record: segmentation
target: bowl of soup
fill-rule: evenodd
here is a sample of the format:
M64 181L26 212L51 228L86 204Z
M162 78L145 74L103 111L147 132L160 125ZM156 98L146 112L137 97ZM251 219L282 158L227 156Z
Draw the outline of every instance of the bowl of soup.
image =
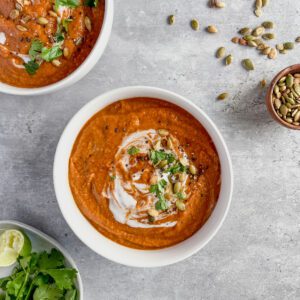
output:
M127 87L111 91L98 97L87 104L73 117L65 129L57 146L54 163L54 184L57 199L64 218L75 233L85 244L99 254L113 261L130 266L143 267L153 267L171 264L187 258L205 246L217 232L224 220L230 205L233 182L232 167L229 153L225 143L218 129L205 113L188 99L169 91L151 87Z
M19 95L35 95L53 92L71 85L87 74L96 64L104 51L110 35L113 19L113 0L75 0L69 1L57 0L53 1L45 0L34 1L26 0L6 1L0 3L0 92Z

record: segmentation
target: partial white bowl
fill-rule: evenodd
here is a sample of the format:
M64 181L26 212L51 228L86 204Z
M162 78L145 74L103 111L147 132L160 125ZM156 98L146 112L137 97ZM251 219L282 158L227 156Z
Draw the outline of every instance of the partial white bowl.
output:
M79 292L79 296L78 300L83 300L83 287L82 280L77 267L75 263L69 253L57 242L52 238L39 230L33 227L17 221L9 220L0 221L0 235L3 230L10 229L15 229L22 230L30 238L32 245L32 250L36 252L45 250L49 252L52 248L56 248L58 250L64 255L67 266L75 269L78 271L77 276L77 280L76 278L75 284ZM0 278L5 277L10 275L14 267L14 265L8 267L0 267Z
M233 176L231 160L225 143L219 131L215 125L205 113L198 107L190 101L179 95L169 91L152 87L137 86L135 87L127 87L114 90L99 96L84 106L71 120L66 127L57 146L54 162L54 185L57 199L62 213L67 222L76 235L89 247L97 253L115 262L130 266L141 267L157 267L172 264L180 261L190 256L198 251L206 245L215 235L221 226L227 214L231 200L233 185ZM213 140L220 158L221 166L221 179L222 181L220 195L216 206L212 214L203 227L192 236L186 240L174 246L158 250L139 250L128 248L116 243L99 233L87 220L81 213L74 200L69 186L68 171L69 159L73 146L78 134L87 121L96 113L108 105L121 99L134 98L136 97L150 97L165 100L181 107L194 116L205 128Z
M73 84L85 76L96 64L98 62L104 51L108 42L112 28L113 20L114 5L113 0L105 0L105 9L103 22L101 30L98 38L91 52L82 64L75 70L65 78L53 84L47 86L36 88L22 88L16 87L0 82L0 92L8 94L28 96L29 95L39 95L51 93L67 87Z

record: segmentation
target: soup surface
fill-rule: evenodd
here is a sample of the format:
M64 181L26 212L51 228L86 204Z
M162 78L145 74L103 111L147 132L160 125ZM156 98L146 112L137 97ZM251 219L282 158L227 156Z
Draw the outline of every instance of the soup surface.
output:
M103 20L104 12L104 4L105 0L0 0L0 81L13 86L31 88L45 86L56 82L66 77L81 65L92 49L99 35Z
M202 125L191 115L179 107L163 100L147 98L135 98L116 102L101 110L86 123L75 141L69 162L69 181L73 196L81 212L97 230L110 239L125 246L140 249L157 249L174 245L188 238L201 228L211 214L217 202L220 190L220 164L218 154L210 137Z

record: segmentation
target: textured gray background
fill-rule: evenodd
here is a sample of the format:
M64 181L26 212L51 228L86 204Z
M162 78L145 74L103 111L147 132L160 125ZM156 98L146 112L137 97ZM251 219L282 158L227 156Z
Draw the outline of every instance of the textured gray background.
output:
M278 42L293 39L300 34L299 27L300 1L291 0L279 1L272 0L263 17L257 19L252 13L252 0L226 1L228 5L225 10L214 10L207 8L205 0L128 0L115 0L115 19L111 39L103 57L90 74L72 87L51 95L39 97L19 97L0 95L0 219L16 219L34 226L53 236L67 248L77 262L84 281L86 300L112 299L300 299L300 132L289 131L270 119L264 103L264 92L257 85L262 78L269 80L283 67L300 62L300 45L292 52L273 61L261 56L253 49L242 48L229 42L238 28L244 25L256 26L263 20L271 19L277 23ZM79 241L66 224L58 208L52 184L52 166L55 149L63 128L75 112L96 95L117 87L138 84L152 85L172 90L185 96L204 109L219 127L227 142L232 156L235 176L235 185L232 206L224 225L212 242L196 255L180 263L168 267L152 269L140 269L130 268L113 263L95 254ZM223 44L234 54L235 60L233 66L225 67L214 58L214 51ZM240 60L250 56L256 64L256 70L250 74L240 67ZM216 35L207 35L202 28L212 23L218 25L220 32ZM194 32L189 28L189 20L196 16L200 21L202 31ZM216 102L215 95L226 90L231 93L231 99L225 102ZM165 25L166 16L176 12L178 22L172 27Z

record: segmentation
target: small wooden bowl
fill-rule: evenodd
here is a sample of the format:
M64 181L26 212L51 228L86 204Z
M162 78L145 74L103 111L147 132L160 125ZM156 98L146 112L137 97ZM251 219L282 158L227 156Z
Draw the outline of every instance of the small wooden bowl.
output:
M266 99L266 103L268 110L273 118L275 120L282 125L290 129L299 130L300 130L300 126L294 125L287 122L286 122L278 116L273 105L272 100L273 91L275 86L280 79L290 73L291 74L300 73L300 64L296 64L288 67L278 73L274 78L271 83L267 92Z

